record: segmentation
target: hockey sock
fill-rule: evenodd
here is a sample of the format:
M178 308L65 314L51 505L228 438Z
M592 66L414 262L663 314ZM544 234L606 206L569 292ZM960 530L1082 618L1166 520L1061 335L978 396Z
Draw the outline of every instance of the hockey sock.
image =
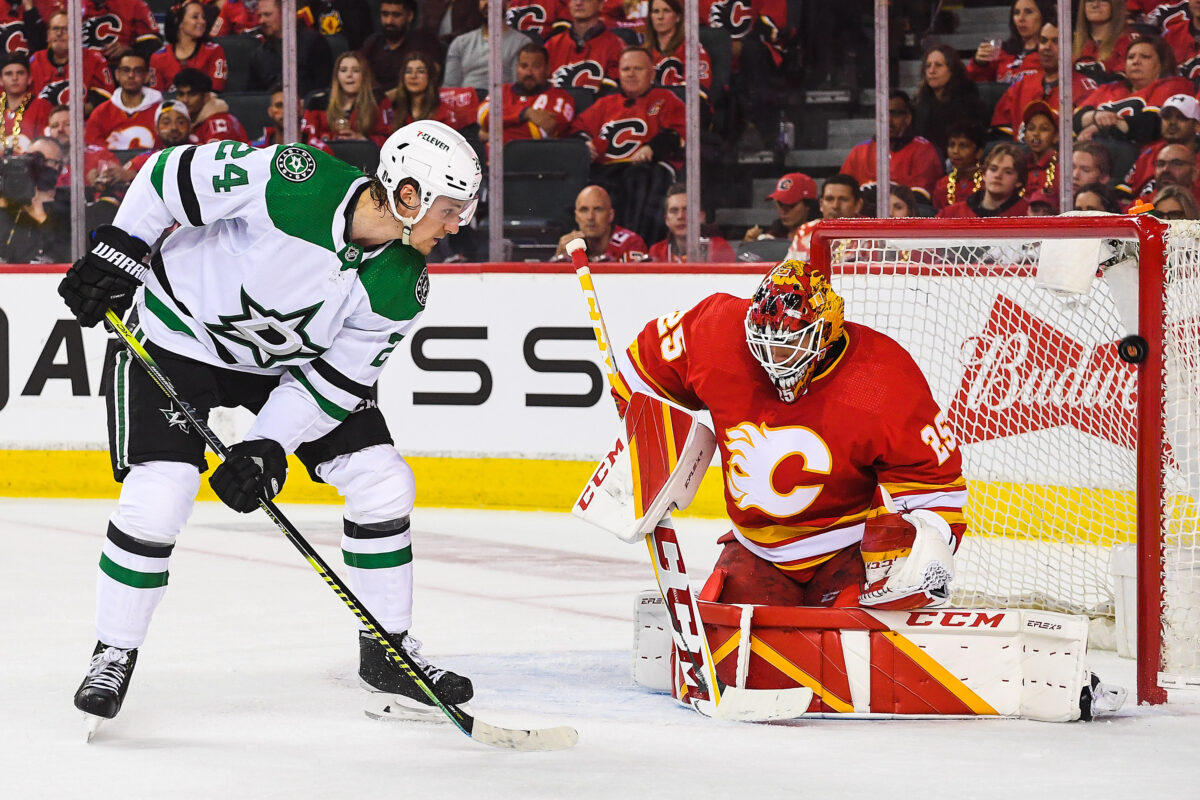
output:
M153 543L131 537L110 522L98 569L96 630L98 639L108 645L126 649L140 646L144 640L154 611L165 592L168 579L168 561L175 545Z
M345 519L342 546L344 561L347 567L347 580L351 588L388 632L406 631L411 623L413 575L411 541L409 518L405 517L378 523L358 524Z

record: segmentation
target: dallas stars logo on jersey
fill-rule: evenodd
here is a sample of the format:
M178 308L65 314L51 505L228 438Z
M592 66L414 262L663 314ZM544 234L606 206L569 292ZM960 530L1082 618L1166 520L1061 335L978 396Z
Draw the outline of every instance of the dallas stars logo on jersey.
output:
M248 295L243 287L240 293L242 309L241 315L220 315L221 325L206 323L205 327L212 333L249 349L257 365L263 368L269 368L287 360L307 360L318 356L327 349L312 343L305 330L324 302L291 312L282 312L265 308Z

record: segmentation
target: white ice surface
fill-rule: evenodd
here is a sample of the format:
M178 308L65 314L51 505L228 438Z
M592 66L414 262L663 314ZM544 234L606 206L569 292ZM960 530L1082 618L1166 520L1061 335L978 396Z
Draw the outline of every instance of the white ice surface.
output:
M633 595L654 583L643 547L622 543L565 515L418 509L414 517L417 635L434 661L472 676L478 691L470 709L482 720L515 727L572 724L581 732L578 747L561 753L516 753L486 748L447 725L372 722L361 711L353 617L261 512L241 517L216 504L200 504L172 557L170 587L144 646L125 707L87 746L83 721L70 702L93 646L94 576L110 502L0 500L0 544L6 566L0 590L0 798L482 798L859 798L1200 798L1200 705L1186 702L1153 709L1129 707L1107 721L1056 725L1013 720L884 722L813 720L771 725L716 723L631 685L629 670ZM337 570L341 516L334 506L292 506L284 510ZM682 519L678 524L693 580L708 573L720 525ZM1099 652L1091 665L1106 679L1132 687L1133 663Z

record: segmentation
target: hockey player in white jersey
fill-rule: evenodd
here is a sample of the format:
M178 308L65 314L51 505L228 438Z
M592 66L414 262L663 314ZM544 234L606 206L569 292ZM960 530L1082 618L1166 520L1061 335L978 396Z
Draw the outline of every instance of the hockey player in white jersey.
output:
M411 635L412 573L409 521L416 491L412 471L395 448L372 391L389 355L416 324L430 293L425 257L439 240L471 221L481 177L479 162L466 140L446 125L423 120L394 132L384 145L375 178L315 149L297 144L256 149L231 141L166 149L140 170L113 223L93 232L90 252L71 267L58 290L82 326L94 326L110 308L122 315L135 303L136 332L183 398L205 416L214 407L246 407L257 414L251 429L209 479L223 503L247 513L278 492L286 477L286 454L295 453L314 479L330 483L345 497L343 551L350 587L412 659L425 667L445 701L462 704L473 695L470 679L427 665ZM86 676L74 697L77 708L110 719L121 706L154 610L166 590L169 561L175 541L190 514L205 467L204 442L123 350L111 365L108 410L113 473L122 486L119 504L110 519L98 570L97 643ZM404 696L429 708L427 697L392 665L376 639L361 631L359 677L371 690ZM151 244L175 224L180 225L151 258Z

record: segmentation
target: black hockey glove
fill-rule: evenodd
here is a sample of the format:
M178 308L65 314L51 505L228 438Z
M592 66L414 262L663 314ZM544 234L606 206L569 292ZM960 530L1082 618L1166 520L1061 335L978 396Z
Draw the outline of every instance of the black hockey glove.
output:
M210 485L219 498L228 506L241 513L248 513L258 508L260 498L270 499L277 495L286 480L287 465L285 453L280 444L270 439L256 439L241 442L232 446L228 458L216 468L210 478Z
M102 225L93 232L90 251L70 268L57 290L82 327L92 327L104 318L109 308L123 316L133 302L134 293L143 280L148 268L141 262L151 249L144 242L111 225Z

